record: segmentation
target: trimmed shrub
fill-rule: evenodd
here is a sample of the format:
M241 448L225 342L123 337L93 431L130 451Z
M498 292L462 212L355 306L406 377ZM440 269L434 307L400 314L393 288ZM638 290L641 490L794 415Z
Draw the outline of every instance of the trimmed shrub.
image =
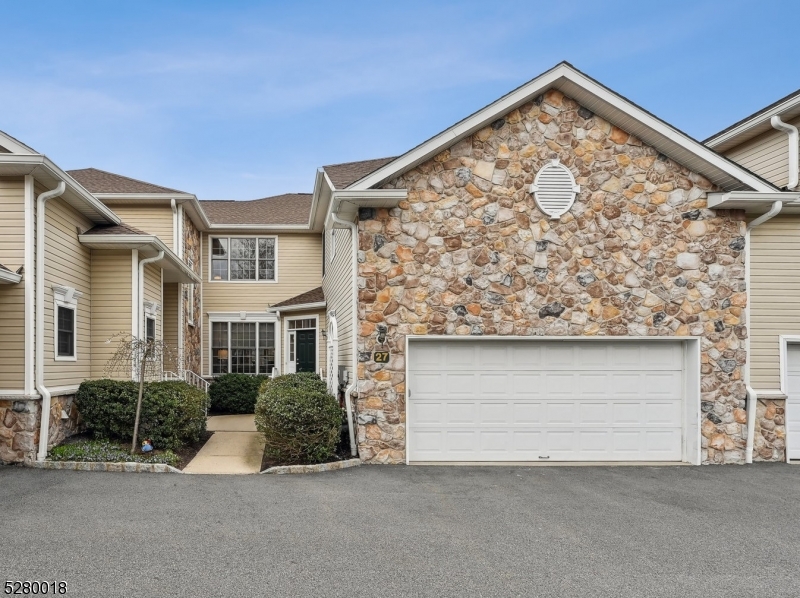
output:
M207 401L205 393L182 381L145 383L140 421L139 439L150 438L157 449L175 449L198 442L206 427L205 409ZM137 382L103 379L82 382L76 396L76 403L80 414L87 427L96 438L131 442L133 432L138 388Z
M255 415L256 428L266 437L265 455L269 458L288 464L311 464L324 462L334 457L337 444L339 440L342 412L337 400L327 390L326 384L315 373L298 373L280 376L266 384L257 401Z
M246 414L254 413L255 406L260 386L268 377L264 375L235 374L226 374L214 379L209 388L211 410L218 413Z

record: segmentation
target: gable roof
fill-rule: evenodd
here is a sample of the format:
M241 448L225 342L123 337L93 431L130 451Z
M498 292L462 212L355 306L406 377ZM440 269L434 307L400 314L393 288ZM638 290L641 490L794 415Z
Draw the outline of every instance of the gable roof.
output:
M322 287L321 286L271 306L271 309L283 308L288 307L324 303L325 299Z
M308 193L289 193L248 201L220 200L205 200L199 202L212 225L307 225L309 221L312 199L312 195Z
M706 139L703 143L719 152L724 152L760 134L773 129L770 120L772 116L779 115L785 120L791 120L800 115L800 89L759 110Z
M84 187L93 194L186 194L185 192L161 186L113 173L93 168L66 171Z
M130 235L151 236L150 234L127 224L121 222L117 225L99 225L94 227L82 234L84 235Z
M322 167L328 176L335 189L343 189L383 166L394 160L397 157L389 157L385 158L374 159L324 166Z
M426 161L466 137L489 125L495 120L551 89L557 89L589 110L638 138L685 167L704 176L714 184L726 191L740 190L777 191L777 187L753 173L721 155L622 96L609 89L565 61L390 162L349 185L347 189L364 190L379 187L390 180Z

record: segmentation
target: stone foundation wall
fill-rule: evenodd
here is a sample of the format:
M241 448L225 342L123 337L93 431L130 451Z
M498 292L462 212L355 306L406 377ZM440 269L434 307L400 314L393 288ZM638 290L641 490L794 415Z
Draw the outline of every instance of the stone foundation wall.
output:
M39 429L41 405L39 400L0 400L0 463L15 463L35 459L39 436Z
M401 462L405 451L405 335L505 335L692 336L701 338L703 422L702 462L743 463L746 431L740 412L746 403L742 377L747 333L743 213L707 210L706 195L714 185L553 89L386 185L408 189L408 199L392 210L362 210L359 221L359 320L358 335L360 392L357 402L359 452L367 462ZM554 157L569 167L582 189L569 213L552 221L540 211L528 189L536 173ZM387 365L370 361L378 332L384 331L392 359Z
M0 400L0 463L16 463L35 459L38 448L41 417L41 400ZM74 395L52 397L51 401L48 448L61 443L64 439L81 431L79 414L74 405ZM62 419L62 410L68 414L68 419Z
M753 461L765 461L780 462L785 461L786 449L785 400L765 399L759 399L757 403L754 440Z
M184 312L183 316L184 326L184 368L199 374L201 370L201 327L202 319L200 307L202 291L202 284L195 285L194 304L189 304L189 285L183 285L183 296L181 303ZM194 270L199 276L201 271L201 235L189 217L184 212L184 250L186 259L191 261ZM190 325L191 315L193 315L194 325Z

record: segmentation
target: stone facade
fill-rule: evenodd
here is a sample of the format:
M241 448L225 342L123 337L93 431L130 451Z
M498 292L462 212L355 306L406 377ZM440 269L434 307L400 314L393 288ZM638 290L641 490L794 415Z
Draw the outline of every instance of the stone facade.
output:
M784 461L786 454L785 400L759 399L756 412L753 458L754 461Z
M358 443L362 459L371 462L399 462L405 458L405 336L409 334L529 336L544 335L652 336L701 337L702 459L705 463L743 463L746 431L744 412L745 388L742 379L747 331L745 317L744 214L707 210L706 195L714 185L553 89L389 183L386 188L407 188L409 199L393 210L362 210L359 221L359 354ZM571 210L558 220L550 220L538 209L528 188L537 172L554 157L569 167L582 189ZM385 331L391 362L384 365L369 361L379 331Z
M202 291L201 285L196 285L193 305L189 304L189 285L182 285L183 293L182 303L184 328L184 368L199 374L201 370L201 312L200 308ZM201 234L189 217L184 212L184 259L193 266L194 271L200 276L201 270Z
M38 447L41 418L41 400L0 400L0 463L14 463L35 460ZM80 432L80 421L78 412L74 405L74 395L52 397L51 403L48 448L55 446L68 437ZM67 419L62 419L62 411L68 414Z

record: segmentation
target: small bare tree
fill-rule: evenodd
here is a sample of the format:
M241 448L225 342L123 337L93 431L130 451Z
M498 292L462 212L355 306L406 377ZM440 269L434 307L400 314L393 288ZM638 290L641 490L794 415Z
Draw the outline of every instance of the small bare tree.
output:
M131 450L131 455L135 452L137 445L144 385L146 381L162 380L164 368L164 363L177 363L176 353L172 347L163 341L142 339L127 333L117 333L105 342L110 344L116 340L117 348L114 354L107 363L105 369L106 375L110 377L115 375L126 377L130 376L133 380L138 381L139 385Z

